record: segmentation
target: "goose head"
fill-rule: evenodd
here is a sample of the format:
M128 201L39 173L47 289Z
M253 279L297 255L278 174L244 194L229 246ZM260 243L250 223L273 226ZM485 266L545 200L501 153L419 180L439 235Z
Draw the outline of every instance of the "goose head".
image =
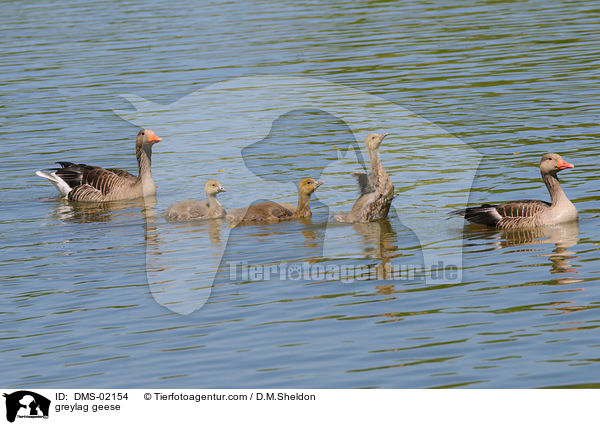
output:
M215 195L222 192L226 192L226 190L218 180L214 179L209 179L205 184L205 192L207 196L214 195Z
M156 143L160 142L162 139L155 134L153 130L149 129L143 129L138 132L136 142L136 146L141 147L145 145L149 145L151 146Z
M366 137L365 141L367 148L372 149L378 149L380 145L383 140L389 133L371 133Z
M315 180L311 178L304 178L300 180L298 189L299 193L304 194L310 196L320 185L324 183L324 181L322 180Z
M575 166L563 160L559 154L553 153L546 153L542 158L540 164L540 170L543 175L550 174L555 174L560 171L570 168L574 168Z

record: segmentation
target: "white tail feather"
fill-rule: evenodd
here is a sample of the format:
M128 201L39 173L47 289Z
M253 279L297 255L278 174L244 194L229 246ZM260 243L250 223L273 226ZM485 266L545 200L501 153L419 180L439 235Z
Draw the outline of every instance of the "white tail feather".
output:
M72 190L67 183L53 172L41 171L36 171L36 175L47 179L52 182L52 183L58 190L62 195L66 197L71 190Z

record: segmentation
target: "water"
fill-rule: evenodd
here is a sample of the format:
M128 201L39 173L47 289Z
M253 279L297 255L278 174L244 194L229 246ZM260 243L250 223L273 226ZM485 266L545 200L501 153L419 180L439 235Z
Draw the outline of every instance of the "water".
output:
M554 2L457 2L439 6L426 3L346 2L327 5L287 2L275 8L269 1L246 4L210 2L200 7L184 1L175 3L129 2L114 10L96 2L4 4L0 64L1 146L0 321L3 383L8 387L499 387L598 386L600 352L599 221L596 169L599 106L597 78L598 10L591 4ZM435 170L422 165L428 152L392 131L381 155L399 193L389 223L362 225L327 225L328 212L348 209L356 191L348 172L356 170L353 156L333 152L341 143L362 142L367 127L352 140L349 125L330 113L302 107L275 121L267 138L238 141L235 126L195 135L188 126L177 136L159 114L151 124L165 140L154 148L157 200L120 202L100 207L71 205L56 198L55 189L33 173L62 159L134 170L133 139L139 128L113 112L132 108L120 95L133 94L165 106L204 88L239 77L276 75L322 79L384 98L433 123L482 154L473 186L453 188L472 203L520 198L548 199L535 166L544 152L557 151L577 167L561 174L563 186L581 213L578 227L563 226L538 233L501 233L447 221L437 251L462 254L460 285L426 284L422 277L345 282L327 279L231 279L225 260L246 261L250 264L305 263L326 266L352 263L384 270L384 264L421 264L425 261L416 230L407 226L405 213L428 223L456 206L440 191L423 205L410 209L415 191L436 185L419 174L419 186L404 177L414 172L452 174L464 160L451 152ZM293 180L327 167L327 183L316 192L313 221L233 228L224 223L165 223L160 214L173 201L199 197L205 175L217 176L229 190L221 199L226 207L238 207L260 198L295 202ZM183 287L159 280L172 269L169 279L217 274L211 288L192 278ZM250 146L242 159L215 142L219 130L239 146ZM207 304L186 316L172 312L208 294ZM279 150L262 149L272 142Z

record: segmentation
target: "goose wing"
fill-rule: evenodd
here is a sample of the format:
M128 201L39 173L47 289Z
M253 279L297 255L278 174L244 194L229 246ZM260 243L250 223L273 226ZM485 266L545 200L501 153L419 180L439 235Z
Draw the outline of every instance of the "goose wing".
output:
M127 171L121 169L113 168L107 168L106 170L111 172L119 176L119 177L127 179L132 181L133 182L137 181L137 177Z
M99 190L92 186L88 184L85 184L74 187L68 194L68 199L74 201L104 201L104 194Z
M519 218L532 217L540 213L549 208L551 204L545 201L533 200L519 200L501 204L496 206L496 211L504 218Z
M371 182L370 176L363 172L353 172L352 175L357 181L359 187L360 195L364 195L368 193L374 192L374 188Z
M56 169L56 174L66 182L74 190L69 193L69 198L75 200L80 200L84 199L83 194L87 193L95 199L97 194L90 192L93 189L99 191L104 197L118 184L123 182L134 183L137 178L124 170L116 169L107 169L95 166L91 166L84 164L76 164L68 162L59 162L62 168ZM88 186L80 189L75 193L73 192L81 186Z
M461 216L467 220L474 223L492 227L496 227L500 225L505 225L511 222L526 219L531 219L551 206L548 202L536 200L518 200L501 204L485 204L475 207L470 207L452 212L453 214Z

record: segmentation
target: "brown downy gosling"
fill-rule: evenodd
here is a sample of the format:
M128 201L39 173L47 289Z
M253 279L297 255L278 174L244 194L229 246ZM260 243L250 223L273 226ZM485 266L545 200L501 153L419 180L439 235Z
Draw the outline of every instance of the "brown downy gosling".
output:
M206 201L189 200L174 204L169 207L166 212L166 219L172 221L181 221L202 220L216 218L221 218L226 215L226 211L218 201L216 197L217 194L226 191L219 181L214 179L210 179L205 184Z
M313 215L310 209L310 196L320 185L324 183L322 180L315 180L311 178L304 178L300 180L298 188L298 202L297 206L289 204L281 204L269 201L251 205L246 208L239 208L231 210L227 215L227 220L235 224L246 223L271 222L297 218L309 218Z

